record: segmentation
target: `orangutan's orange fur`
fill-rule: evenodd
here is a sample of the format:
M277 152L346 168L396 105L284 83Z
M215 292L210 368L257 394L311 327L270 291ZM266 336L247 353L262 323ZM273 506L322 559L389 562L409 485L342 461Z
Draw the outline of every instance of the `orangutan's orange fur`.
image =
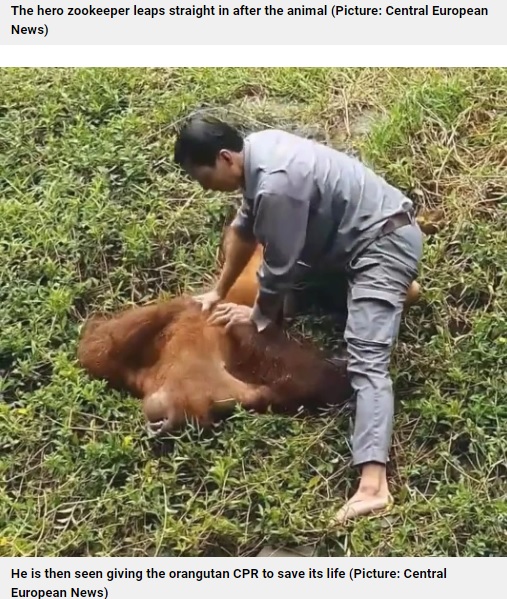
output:
M250 260L226 296L225 301L228 302L253 307L258 291L257 272L262 262L263 256L263 246L258 244Z
M112 387L127 391L143 400L143 408L147 420L152 423L164 421L157 432L165 431L180 426L187 419L194 419L206 426L216 417L230 412L236 403L261 413L271 406L273 411L295 413L301 405L309 408L344 403L351 394L344 361L327 361L323 352L289 338L278 328L258 333L252 324L236 325L226 332L223 327L209 325L200 305L191 298L181 297L166 302L130 309L112 317L101 316L90 319L83 330L78 350L78 360L91 376L107 380Z

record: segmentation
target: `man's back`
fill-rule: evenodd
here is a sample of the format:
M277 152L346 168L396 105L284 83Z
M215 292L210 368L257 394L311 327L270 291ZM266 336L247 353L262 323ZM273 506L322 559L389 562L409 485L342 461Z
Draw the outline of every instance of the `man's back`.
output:
M301 259L310 264L325 259L336 265L349 259L364 247L389 216L412 208L412 203L408 198L356 159L322 144L279 130L267 130L250 134L245 141L245 196L251 203L255 215L257 205L263 194L270 194L302 201L311 203L305 246ZM287 222L287 232L291 231L291 224Z

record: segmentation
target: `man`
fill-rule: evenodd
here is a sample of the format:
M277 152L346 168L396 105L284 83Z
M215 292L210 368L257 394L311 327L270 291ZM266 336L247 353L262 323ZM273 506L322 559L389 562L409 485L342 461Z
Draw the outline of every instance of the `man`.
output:
M278 130L259 131L244 138L232 127L219 121L192 119L181 129L175 144L175 162L206 189L225 192L242 191L243 201L233 222L222 273L214 290L198 297L205 311L211 309L225 296L248 261L258 241L264 245L264 259L258 275L260 288L254 308L231 305L219 306L210 317L211 322L230 325L252 320L260 332L277 319L285 295L297 276L301 263L325 273L345 272L348 278L347 319L344 337L347 347L349 375L356 399L356 414L353 441L353 463L362 470L358 489L336 516L337 523L386 508L391 502L386 473L393 423L394 400L389 368L391 351L398 334L406 293L417 274L422 253L422 233L413 216L413 202L357 160L321 144Z

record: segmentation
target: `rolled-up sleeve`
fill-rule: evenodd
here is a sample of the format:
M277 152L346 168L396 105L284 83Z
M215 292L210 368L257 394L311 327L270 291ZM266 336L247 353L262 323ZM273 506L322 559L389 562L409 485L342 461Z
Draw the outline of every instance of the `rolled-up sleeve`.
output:
M254 240L254 218L252 209L247 200L244 197L242 202L236 213L235 217L230 225L237 230L244 239Z
M256 236L264 243L264 258L258 273L259 291L253 311L252 319L260 332L274 321L281 310L285 294L291 286L296 273L297 264L305 244L309 212L309 202L284 195L264 194L259 200L255 223Z

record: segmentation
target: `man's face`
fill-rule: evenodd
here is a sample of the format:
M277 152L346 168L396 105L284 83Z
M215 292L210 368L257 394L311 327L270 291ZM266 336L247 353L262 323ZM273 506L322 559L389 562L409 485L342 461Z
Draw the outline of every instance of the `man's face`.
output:
M188 169L189 175L199 183L206 190L225 192L232 192L240 188L242 181L242 172L241 161L237 156L226 150L222 150L219 155L214 166L195 166Z

